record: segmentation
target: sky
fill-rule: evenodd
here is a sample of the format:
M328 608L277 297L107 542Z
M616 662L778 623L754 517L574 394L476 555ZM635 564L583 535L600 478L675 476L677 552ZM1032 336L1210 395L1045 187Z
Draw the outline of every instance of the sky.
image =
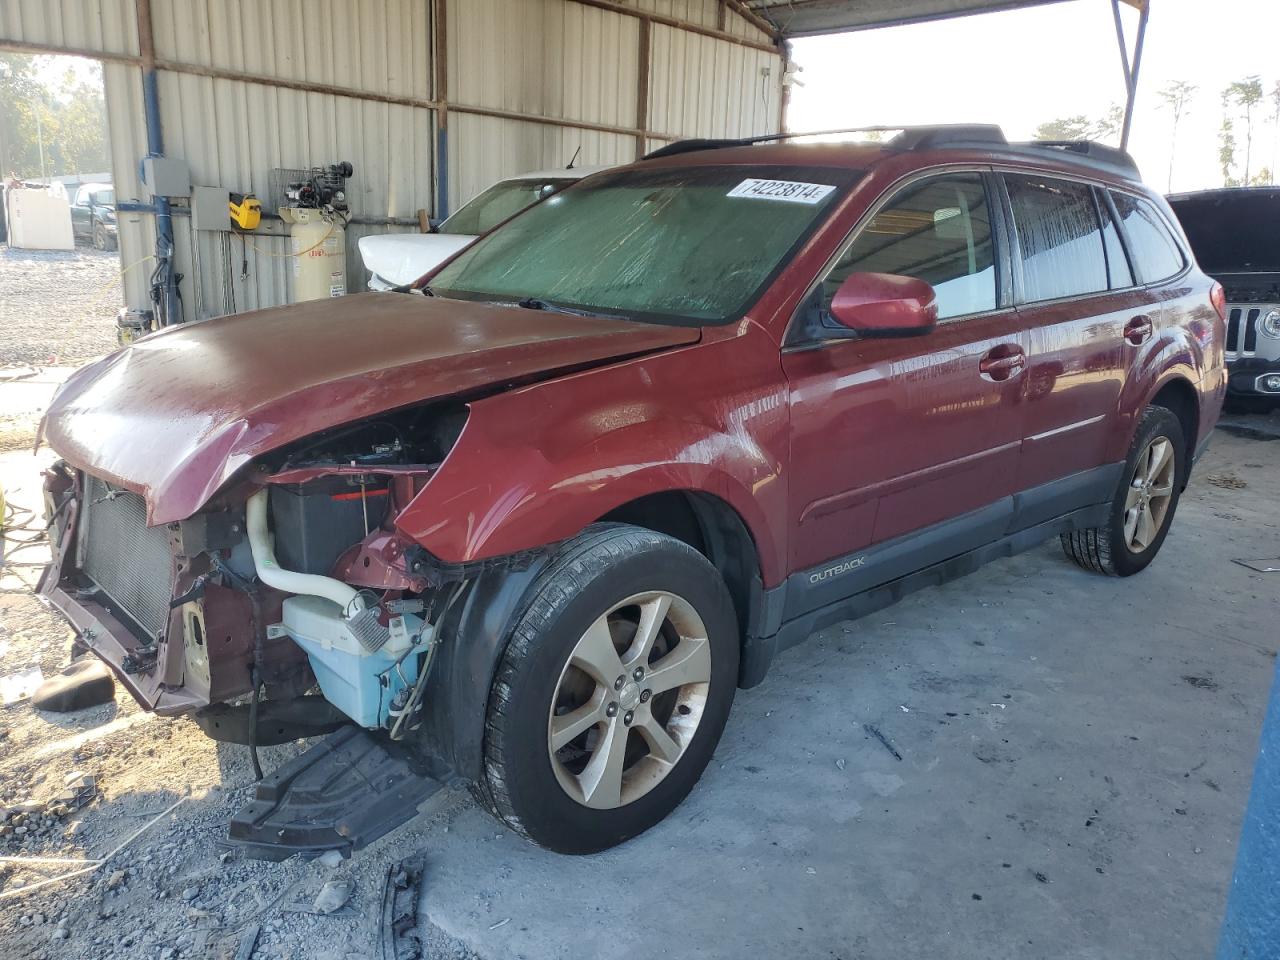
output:
M1109 0L1070 0L1042 7L794 41L793 58L803 68L787 113L791 131L883 124L993 122L1001 125L1010 139L1031 139L1040 122L1080 114L1099 119L1113 103L1124 103L1124 82ZM1173 192L1222 186L1218 136L1223 114L1221 93L1230 82L1257 74L1269 96L1255 111L1252 173L1262 166L1276 169L1280 134L1270 117L1276 108L1269 97L1280 78L1280 2L1268 0L1152 0L1130 146L1147 183L1168 191L1171 158ZM1174 80L1188 81L1200 88L1178 127L1176 151L1171 148L1172 117L1157 92ZM1136 33L1137 10L1121 5L1129 44ZM1244 153L1243 120L1235 124L1240 161Z

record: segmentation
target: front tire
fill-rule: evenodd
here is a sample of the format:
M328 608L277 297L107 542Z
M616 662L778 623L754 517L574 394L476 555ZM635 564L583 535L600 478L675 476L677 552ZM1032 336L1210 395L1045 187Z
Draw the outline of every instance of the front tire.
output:
M1170 528L1187 476L1187 447L1180 422L1172 412L1162 407L1151 406L1144 411L1127 458L1106 525L1062 534L1060 540L1067 557L1082 568L1113 576L1130 576L1146 568L1158 553Z
M661 821L684 799L702 774L722 733L736 688L739 648L737 624L728 590L713 565L688 545L658 533L628 525L601 524L562 545L538 582L514 627L491 689L485 732L483 789L500 819L540 846L564 853L592 853L623 842Z
M110 236L103 224L99 223L95 223L92 232L92 240L94 248L100 251L107 251L115 248L114 238Z

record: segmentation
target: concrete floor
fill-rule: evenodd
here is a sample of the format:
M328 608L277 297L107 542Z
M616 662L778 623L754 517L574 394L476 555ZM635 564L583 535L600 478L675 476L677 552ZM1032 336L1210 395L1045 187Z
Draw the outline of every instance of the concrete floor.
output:
M1175 960L1213 955L1280 630L1280 575L1259 574L1231 561L1280 556L1280 443L1220 433L1188 490L1163 553L1146 573L1124 581L1078 571L1052 543L859 621L834 627L780 657L764 685L739 694L724 738L701 784L667 822L619 849L583 859L547 854L509 833L456 788L439 793L413 822L356 857L373 874L388 860L424 852L427 866L422 905L437 956L494 958L633 957L971 958ZM310 934L276 955L296 958L361 956ZM868 723L884 733L902 759L864 731ZM23 461L23 479L34 480L34 462Z
M602 856L569 859L542 852L505 831L461 796L429 818L426 915L459 955L538 958L611 956L880 958L889 957L1168 959L1213 955L1276 651L1280 576L1257 574L1231 561L1280 555L1280 444L1219 434L1184 500L1161 556L1143 575L1122 581L1088 574L1067 563L1055 543L916 596L870 618L826 631L781 657L763 686L739 694L725 737L703 781L667 823ZM863 729L875 725L903 755L900 761Z

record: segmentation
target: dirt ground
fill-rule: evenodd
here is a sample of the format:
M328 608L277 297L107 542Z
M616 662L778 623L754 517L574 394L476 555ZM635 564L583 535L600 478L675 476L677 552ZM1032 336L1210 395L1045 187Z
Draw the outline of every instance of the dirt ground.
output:
M0 709L0 960L167 960L234 957L250 941L254 960L380 960L379 912L388 870L404 858L426 851L428 878L424 901L437 904L419 927L433 957L563 956L563 924L551 923L526 898L568 889L619 859L662 855L691 840L681 831L730 831L710 845L719 852L754 841L722 794L739 789L735 777L757 778L761 768L731 763L762 722L749 716L752 708L794 695L789 686L851 631L875 637L876 625L852 624L789 654L770 683L746 694L715 766L681 815L616 853L571 861L534 851L478 811L463 787L450 786L427 802L414 820L343 863L245 861L221 845L229 819L252 795L252 777L245 748L217 746L187 719L158 719L141 711L121 688L112 704L70 715L42 714L23 701ZM48 677L67 664L70 631L31 594L47 552L36 515L39 471L52 455L30 453L31 429L65 368L46 368L20 381L0 382L0 417L12 417L14 445L0 456L0 481L8 500L4 567L0 571L0 678L36 667ZM1232 536L1264 528L1274 548L1280 444L1220 434L1196 473L1178 518L1183 529ZM1232 772L1211 785L1215 813L1173 812L1211 837L1212 871L1195 845L1196 868L1172 860L1163 877L1171 891L1198 890L1201 915L1217 917L1247 786L1253 739L1222 763ZM1016 568L1034 593L1037 576L1065 576L1055 544L947 588L907 600L895 618L947 624L947 591L981 592L985 576L1007 579ZM1270 611L1267 576L1216 563L1202 587L1216 589L1214 578L1248 576L1252 593L1242 603ZM1258 681L1246 696L1232 692L1232 724L1255 730L1266 698ZM844 768L842 759L811 781L786 777L804 808L824 809L814 800ZM307 912L326 881L351 883L349 904L329 917ZM80 773L94 778L96 791L85 806L67 811L52 801ZM96 318L78 342L84 350L112 348L111 308ZM1254 673L1269 671L1276 638L1236 646ZM1137 829L1101 838L1141 864L1149 839ZM27 363L44 364L35 334L23 341L5 324L5 361L19 348ZM42 328L46 344L89 306L82 301ZM83 251L65 261L110 274L111 257ZM866 876L879 876L874 837L858 843ZM904 778L867 772L875 797L862 798L867 808L888 796L882 784ZM748 950L706 951L712 935L690 930L700 956L743 956ZM270 771L303 746L263 749L263 767ZM0 257L0 279L8 304L18 260ZM1175 530L1164 572L1192 545ZM846 843L862 820L856 819L825 838L823 845ZM888 955L887 941L858 939L868 957ZM1076 712L1070 696L1059 706L1046 688L1043 711ZM834 927L861 915L852 900L830 919ZM833 690L806 693L802 699L829 699L852 680L835 678ZM1127 697L1123 673L1106 677L1118 702ZM1134 932L1154 943L1159 934L1136 916ZM1206 610L1204 624L1183 623L1186 630L1210 630L1218 615ZM1067 908L1079 893L1063 883L1057 895ZM1205 671L1182 677L1198 695ZM1086 956L1038 949L1023 956ZM1188 942L1203 945L1212 918ZM785 901L786 892L773 890L762 903ZM769 836L771 818L764 816L756 829ZM758 913L737 918L749 929ZM584 917L604 908L583 904ZM1049 882L1032 873L1036 890ZM1013 915L996 930L1014 929ZM1188 713L1189 727L1206 722ZM682 955L665 947L654 955Z
M404 828L337 868L291 861L281 865L239 860L219 847L229 817L249 800L253 779L245 748L218 746L188 720L163 720L141 711L121 688L114 703L68 715L36 712L26 702L0 708L0 907L0 956L3 960L232 957L248 930L260 925L254 960L275 958L337 960L373 957L387 865L420 846L425 822ZM48 553L30 509L37 501L38 471L50 454L0 453L0 479L10 504L5 563L0 580L0 677L38 667L47 678L67 664L69 631L30 593ZM355 882L350 905L331 917L306 916L322 884L331 878ZM98 793L85 807L65 813L48 803L78 772L93 776ZM37 888L42 881L80 868L80 862L114 851L127 843L101 867L75 879ZM261 750L264 769L271 770L298 751L293 745ZM462 798L447 789L436 806ZM69 863L33 863L34 858L65 858Z
M122 303L119 254L80 247L73 251L36 251L0 246L0 369L17 366L74 365L116 349L115 317Z
M80 247L73 251L41 251L17 249L0 244L0 383L43 378L45 367L72 367L116 349L115 318L122 302L119 254ZM30 446L38 420L39 402L6 404L0 411L0 451L19 449ZM36 400L44 395L43 389L28 393Z

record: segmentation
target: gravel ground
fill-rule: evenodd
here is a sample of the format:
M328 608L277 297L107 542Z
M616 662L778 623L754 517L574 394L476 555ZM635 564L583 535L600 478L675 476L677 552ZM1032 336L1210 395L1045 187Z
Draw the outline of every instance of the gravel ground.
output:
M116 349L115 316L123 302L119 254L78 247L75 251L37 251L0 246L0 368L24 365L32 366L78 364Z
M252 797L252 776L246 748L214 744L189 719L168 720L143 712L119 686L114 703L66 715L38 712L24 702L0 707L0 960L176 960L184 958L231 960L247 931L261 925L253 960L380 960L378 933L383 888L389 867L425 847L427 832L442 829L471 804L464 788L447 788L432 798L417 819L338 865L295 859L274 864L242 859L220 846L230 817ZM38 472L53 456L45 450L36 458L25 452L0 453L0 476L10 503L5 562L0 571L0 677L38 666L47 678L67 665L71 635L65 624L31 594L48 551L27 508L37 502ZM34 864L29 857L84 860L106 856L143 826L145 830L99 868L77 878L34 889L39 882L77 869L75 864ZM328 880L350 881L354 888L348 905L330 917L304 913ZM98 794L80 810L64 811L52 800L77 773L94 777ZM422 930L434 957L469 957L435 930ZM306 746L301 743L260 750L264 769L272 770Z
M260 926L253 960L380 960L378 926L383 887L389 868L407 856L426 855L425 902L430 905L417 931L426 944L425 957L473 960L463 941L489 956L560 956L570 948L545 949L547 930L582 924L607 932L609 922L620 922L587 903L578 915L556 912L550 905L596 871L614 881L632 858L665 854L672 839L716 848L706 854L718 865L740 855L752 833L729 830L737 814L723 803L725 793L747 781L715 783L717 778L731 778L734 757L758 755L743 737L766 737L757 721L738 719L716 769L676 823L616 853L581 860L557 859L524 845L476 809L463 788L452 786L430 798L415 819L346 861L333 865L295 860L274 864L242 859L221 846L229 817L247 802L253 789L246 750L214 744L189 720L157 718L140 710L119 687L113 703L72 714L42 713L21 702L0 707L0 960L232 960L245 935ZM34 457L24 450L0 454L0 481L12 506L6 533L11 538L0 572L0 678L38 665L45 677L57 673L68 661L70 630L31 595L47 550L34 517L25 510L38 504L38 472L53 456L47 450ZM1275 522L1259 505L1274 501L1274 463L1280 446L1221 435L1196 473L1185 503L1183 526L1210 513L1225 525L1217 534L1231 541L1242 529ZM1200 891L1226 876L1226 851L1235 840L1235 823L1199 811L1218 801L1220 786L1206 782L1205 792L1192 816L1171 817L1179 829L1189 823L1195 832L1186 836L1167 824L1151 835L1130 836L1124 811L1152 808L1139 793L1107 813L1120 821L1119 832L1084 847L1105 857L1106 870L1131 875L1152 861L1150 850L1212 843L1215 857L1208 874L1200 861L1168 860L1168 877L1142 883L1172 881L1172 892ZM874 868L871 879L841 887L838 896L813 895L813 903L824 912L838 902L844 915L824 917L823 924L846 930L872 922L883 904L863 888L881 886ZM1127 919L1094 912L1098 901L1066 883L1069 857L1061 851L1063 875L1056 900L1040 890L1049 880L1033 880L1031 903L1050 912L1081 909L1084 925L1127 927ZM819 673L826 654L821 638L781 667L771 684L743 699L759 705L812 685L794 678ZM913 937L928 939L916 908L938 920L935 900L902 878L907 874L881 868L895 908ZM1004 773L987 801L1027 806L1049 817L1046 796L1065 787L1029 786ZM330 879L353 884L349 904L329 917L304 913ZM77 773L94 777L97 793L86 806L68 811L51 801ZM1259 643L1234 651L1235 667L1224 660L1213 668L1222 678L1240 674L1244 654L1271 665L1271 637L1259 635ZM1269 600L1270 594L1257 595L1256 575L1205 622ZM42 405L18 393L36 389L36 384L0 384L0 412ZM79 862L104 857L109 861L81 875L36 889L36 884L77 869L76 864L34 864L32 858L63 858ZM824 808L847 795L826 789L828 782L798 762L813 780L803 802ZM1240 710L1257 706L1227 685L1232 706L1218 706L1214 722L1241 723ZM924 777L925 768L872 781L876 800L862 796L868 811L881 809L882 783ZM1138 786L1160 792L1170 804L1192 787L1172 778ZM303 743L262 750L263 768L271 770L304 747ZM744 889L727 873L714 879L725 884L714 909L733 911L724 891ZM904 851L917 821L893 840L894 822L886 819L890 850ZM910 601L901 616L927 619L928 596ZM1228 787L1242 804L1247 773L1239 764ZM1046 857L1042 834L1032 832L1022 851ZM1048 953L1028 947L1022 955L1085 956L1062 944ZM1154 920L1142 916L1132 935L1157 938ZM858 843L849 825L825 839L847 845ZM704 946L714 940L705 932L685 931L690 943ZM1051 689L1030 702L1051 713ZM799 836L786 822L774 825L779 838ZM1201 893L1196 903L1201 913L1218 911ZM1201 657L1208 662L1226 654L1210 645ZM1197 661L1187 684L1209 675ZM839 689L844 689L851 666L842 660ZM993 938L1001 929L995 919L982 921ZM1004 921L1011 931L1021 922L1015 910ZM1040 751L1043 732L1025 731ZM924 801L935 787L921 788L923 809L937 809ZM846 625L832 628L827 637L839 641ZM838 768L823 760L826 777L834 777ZM739 916L733 922L750 927L756 918ZM1055 545L1042 548L1061 566ZM1185 538L1162 567L1166 574ZM1229 628L1219 640L1238 644ZM766 883L761 903L775 900ZM1001 768L1013 769L1012 760L1001 754ZM1175 764L1165 745L1161 763ZM1235 760L1215 758L1215 766L1231 766ZM1206 929L1202 922L1195 931L1199 943ZM1077 803L1073 795L1058 797L1062 803ZM1253 747L1242 745L1246 764ZM542 930L542 941L525 930ZM1093 866L1080 867L1092 880ZM1116 903L1131 902L1118 892ZM1244 576L1232 565L1227 573Z

